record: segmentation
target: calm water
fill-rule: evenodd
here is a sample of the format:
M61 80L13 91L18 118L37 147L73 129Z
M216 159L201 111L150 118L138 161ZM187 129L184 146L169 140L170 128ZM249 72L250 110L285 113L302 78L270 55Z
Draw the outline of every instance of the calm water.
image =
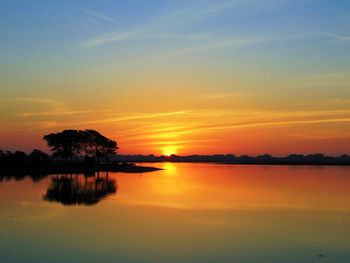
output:
M101 173L98 181L95 177L80 175L63 175L32 179L27 177L22 180L12 180L0 182L0 262L191 262L238 262L247 263L262 262L271 263L350 262L350 169L339 167L240 166L204 164L175 164L165 163L153 165L167 170L143 174Z

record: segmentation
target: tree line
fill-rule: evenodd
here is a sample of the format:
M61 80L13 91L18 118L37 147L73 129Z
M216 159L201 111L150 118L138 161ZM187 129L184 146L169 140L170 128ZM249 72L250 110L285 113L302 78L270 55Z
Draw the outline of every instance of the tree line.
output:
M48 154L40 150L36 149L35 149L29 154L24 153L26 152L20 151L18 150L14 152L8 151L0 150L0 163L2 166L21 165L28 163L35 164L40 164L49 161L50 157Z
M43 137L51 151L53 152L53 157L63 158L73 160L71 159L75 156L93 157L99 162L103 157L108 162L109 157L116 154L118 147L117 142L106 137L98 132L94 130L69 130L65 130L61 132L48 134Z
M177 155L166 156L144 155L118 155L118 161L125 162L193 162L191 163L200 162L220 163L235 164L269 164L274 165L274 164L297 165L350 165L350 155L328 156L323 154L317 153L315 154L310 154L306 155L298 154L291 154L287 156L281 157L272 156L268 154L261 155L257 156L253 156L243 155L238 156L231 154L198 155L179 156Z
M0 150L0 164L4 166L31 164L36 164L52 162L54 160L61 160L69 162L72 162L74 158L84 157L85 161L87 160L93 163L100 163L101 160L109 161L110 157L115 155L118 149L117 142L108 138L96 131L88 129L86 130L76 130L68 129L60 132L47 134L42 138L46 142L52 154L51 156L40 150L34 149L29 155L22 151L15 151L15 152Z

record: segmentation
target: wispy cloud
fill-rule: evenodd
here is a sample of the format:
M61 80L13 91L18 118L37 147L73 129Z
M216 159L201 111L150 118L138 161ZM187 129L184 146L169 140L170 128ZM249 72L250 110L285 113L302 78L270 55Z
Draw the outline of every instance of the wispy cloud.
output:
M169 23L173 22L174 23L187 23L191 21L201 20L210 16L216 15L224 10L228 10L236 6L249 2L250 1L234 0L226 0L224 1L220 0L218 1L213 1L209 3L198 3L191 5L189 5L185 8L163 17L160 19L164 24L164 22Z
M182 24L189 24L192 22L202 20L210 17L219 15L223 12L236 8L246 7L250 5L257 4L256 1L230 0L219 0L221 1L194 2L163 16L156 18L148 23L125 30L117 30L97 36L82 43L81 47L88 48L96 47L107 44L118 43L125 41L134 41L146 38L153 38L157 39L166 38L175 38L188 40L186 47L170 46L168 50L158 52L160 53L144 59L146 60L161 59L177 57L195 53L228 48L234 48L260 44L268 42L275 42L320 37L332 38L346 43L350 43L350 37L345 35L337 34L330 32L319 32L289 33L284 30L273 34L265 34L248 36L238 35L217 35L209 33L195 34L179 34L177 29L172 32L173 27L177 27Z
M300 125L307 126L321 124L350 124L350 110L335 110L313 111L286 111L282 112L266 111L257 112L248 110L243 113L238 114L234 111L218 110L215 112L204 110L197 111L193 110L190 115L190 119L187 119L184 115L181 121L177 120L183 125L173 125L169 124L169 128L159 129L152 129L152 127L137 130L132 135L126 134L124 139L130 141L148 141L152 143L160 142L167 140L180 141L184 139L193 138L192 136L197 134L210 133L214 131L226 130L231 131L231 130L246 129L275 128ZM206 124L206 119L211 119L210 124Z
M336 40L347 43L350 43L350 36L337 34L336 33L328 32L324 32L319 34L322 36L323 36L335 39Z
M118 117L102 118L93 120L89 120L71 123L57 123L58 128L59 127L66 126L78 126L91 125L108 124L120 122L149 119L154 119L166 117L187 115L191 112L187 111L173 111L175 112L154 113L144 113L136 114L134 113L122 114L123 116Z
M84 13L94 18L105 21L112 23L116 23L116 20L113 18L104 14L94 11L89 10L84 8L79 8L81 7L77 8Z
M23 97L19 97L17 98L13 98L9 100L16 101L20 101L32 103L41 103L55 105L59 104L58 102L52 99L42 98Z
M26 97L19 97L17 98L10 98L7 100L14 102L20 102L30 104L43 106L53 111L63 111L67 110L67 106L62 102L58 100L47 98Z
M79 111L59 111L41 112L26 112L19 114L19 116L24 117L41 116L58 116L69 115L73 115L82 114L91 113L92 111L85 110L81 110Z
M12 102L17 103L19 102L26 105L25 107L28 111L18 113L17 116L26 118L33 117L66 116L84 114L93 113L91 112L98 113L106 113L111 111L109 110L101 110L97 111L87 110L82 110L72 109L63 102L61 101L48 98L42 98L22 97L14 98L8 99ZM28 104L40 105L41 111L30 111L29 109L32 108L32 105L28 106Z
M223 10L226 10L244 2L240 0L227 0L225 1L217 1L198 5L198 4L189 6L181 10L176 11L168 15L157 18L149 23L133 29L125 31L117 30L95 37L84 42L81 46L87 48L97 47L98 46L107 44L116 43L133 38L146 37L172 37L192 39L208 38L203 35L169 34L170 33L163 34L159 33L158 30L173 25L177 25L190 22L191 21L204 19L204 18L218 13Z
M206 130L228 130L237 129L252 128L269 127L273 127L273 126L277 127L281 126L298 125L309 125L316 124L339 123L350 123L350 117L348 118L327 118L308 120L298 120L276 121L264 121L242 123L238 123L219 125L211 125L199 127L196 127L191 130L187 130L190 132L195 132L201 130L201 131Z
M117 121L126 121L140 119L145 119L165 117L182 115L186 115L190 114L190 111L185 110L183 111L164 112L162 113L154 113L136 114L129 114L130 116L118 118Z
M38 125L43 128L64 127L74 126L75 127L93 125L117 124L121 122L127 123L128 129L124 137L127 139L131 135L136 139L143 139L147 138L151 140L173 138L183 139L189 134L203 131L267 127L294 125L310 125L326 123L346 123L350 122L350 110L323 110L275 111L259 110L209 109L191 109L165 112L135 113L115 113L109 110L93 111L95 113L99 113L99 118L91 118L88 114L92 112L91 110L77 109L72 109L60 102L52 99L45 98L41 98L21 97L23 98L13 98L12 101L40 104L44 104L47 109L42 111L28 111L17 114L21 117L28 118L28 123L32 126ZM237 95L231 92L218 94L205 94L200 98L207 99L220 99L227 98ZM69 121L65 118L56 119L59 116L69 116L72 115L80 115L84 116L81 121ZM211 125L206 125L202 122L209 118ZM134 132L130 132L133 127L137 127ZM38 119L30 119L30 117L41 117Z
M107 25L109 27L117 25L117 20L113 17L107 15L100 12L96 12L95 10L91 10L84 8L78 7L73 8L79 12L77 16L79 18L73 23L72 23L70 28L68 29L71 31L75 33L82 33L91 32L89 33L95 32L95 33L102 28L105 29Z
M190 144L192 145L196 143L203 143L214 142L217 140L171 140L169 141L154 141L144 142L140 144L143 145L154 145L159 146L172 145L176 146L177 145L183 145Z
M204 44L196 45L180 49L175 50L155 56L153 59L156 58L167 58L181 56L192 53L201 52L229 47L237 47L254 44L261 43L269 40L266 39L260 38L230 38L219 42L208 43Z
M164 38L174 38L192 40L213 40L213 41L222 39L224 37L214 35L206 34L181 34L173 33L175 34L165 33L150 33L144 36L147 36L145 37Z
M208 41L218 41L223 40L223 37L214 35L204 34L178 34L162 33L152 32L152 29L145 29L143 30L137 30L124 32L119 30L107 33L91 39L84 42L81 46L85 48L90 48L112 43L116 44L128 40L133 40L143 38L151 38L160 39L165 38L163 39L169 38L189 40Z
M224 99L234 97L241 94L238 93L230 92L227 93L219 93L207 94L203 94L198 96L197 99L211 100Z
M306 75L296 80L296 84L299 86L303 87L307 86L322 87L328 86L329 87L345 86L346 87L350 85L350 69L348 68L344 68L346 69L341 69L337 71L327 72L322 72L318 74Z
M82 44L82 47L88 48L91 47L95 47L106 44L111 43L116 43L130 38L137 35L137 32L110 32L110 33L91 39Z
M214 50L228 48L234 48L243 47L247 46L252 45L262 44L270 42L281 42L291 40L295 40L304 37L304 35L296 34L291 34L289 35L260 36L252 37L223 37L219 38L215 41L209 41L191 46L183 48L177 49L167 52L148 58L149 59L157 59L175 57L181 56L193 53L204 52L211 50Z

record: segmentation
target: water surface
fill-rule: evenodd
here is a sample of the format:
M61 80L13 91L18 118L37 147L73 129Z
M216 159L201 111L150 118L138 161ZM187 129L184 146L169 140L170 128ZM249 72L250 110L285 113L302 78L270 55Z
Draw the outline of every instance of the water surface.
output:
M71 175L55 175L39 178L8 178L0 183L0 262L243 262L290 263L301 262L350 262L350 169L342 167L225 165L157 163L153 165L166 170L143 174L101 173L97 176Z

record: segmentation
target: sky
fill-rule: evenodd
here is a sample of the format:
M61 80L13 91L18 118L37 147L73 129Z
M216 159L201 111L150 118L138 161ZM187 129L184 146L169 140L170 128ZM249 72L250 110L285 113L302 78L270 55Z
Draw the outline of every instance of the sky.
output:
M350 152L350 1L329 0L178 0L80 1L0 0L0 149L29 151L34 148L48 150L41 138L46 134L67 129L94 129L118 142L121 154L213 154L217 153L285 155L291 153L322 153L336 155Z

